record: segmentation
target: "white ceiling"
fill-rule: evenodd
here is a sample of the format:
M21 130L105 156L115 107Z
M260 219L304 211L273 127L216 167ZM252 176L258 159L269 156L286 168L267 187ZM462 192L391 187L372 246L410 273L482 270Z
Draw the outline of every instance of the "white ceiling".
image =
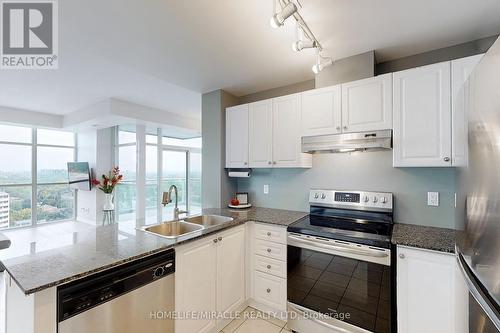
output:
M269 20L272 10L272 0L65 0L59 2L60 50L58 71L0 71L0 105L50 113L67 114L106 98L112 97L197 118L201 115L201 93L223 88L238 96L314 78L311 69L315 57L313 52L293 53L290 47L294 37L294 25L289 21L283 29L270 29ZM375 49L377 61L384 61L464 42L500 33L500 0L302 0L302 14L329 54L338 59Z

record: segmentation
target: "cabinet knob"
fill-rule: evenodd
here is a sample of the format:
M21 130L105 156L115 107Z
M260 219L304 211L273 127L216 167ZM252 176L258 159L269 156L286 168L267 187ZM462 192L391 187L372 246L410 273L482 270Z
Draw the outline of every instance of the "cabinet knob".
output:
M216 243L218 242L218 239L214 239L213 242Z
M442 159L446 162L449 162L450 161L450 157L445 157Z
M271 269L271 265L267 265L267 269Z
M267 232L267 236L271 236L271 232Z
M266 293L268 293L272 292L271 291L270 287L269 289L268 287L266 291L268 292Z
M244 165L247 165L249 163L245 162L244 161Z
M346 130L349 128L347 126L343 126L343 129Z
M222 237L218 237L218 241L222 241Z
M271 253L271 249L269 247L267 250L268 253Z
M405 257L406 256L402 253L400 253L399 256L399 258L404 259Z
M276 161L273 161L273 165L277 164L276 163Z
M270 161L268 161L268 164L271 165L273 163Z
M337 131L340 131L341 129L340 125L339 127L338 125L336 128Z

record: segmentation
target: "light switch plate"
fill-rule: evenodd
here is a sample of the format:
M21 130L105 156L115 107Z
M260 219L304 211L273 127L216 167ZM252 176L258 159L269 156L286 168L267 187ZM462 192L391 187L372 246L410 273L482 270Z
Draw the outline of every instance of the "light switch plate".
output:
M427 205L430 206L439 206L439 192L427 192Z
M268 194L269 192L269 185L265 184L267 185L264 185L263 190L264 194Z

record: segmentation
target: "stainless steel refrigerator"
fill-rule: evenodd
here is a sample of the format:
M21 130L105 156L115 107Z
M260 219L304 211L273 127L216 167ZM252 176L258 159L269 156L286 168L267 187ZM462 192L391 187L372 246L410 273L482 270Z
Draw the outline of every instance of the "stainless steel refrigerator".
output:
M464 87L465 101L464 123L468 126L468 152L467 165L457 169L457 213L458 221L463 223L464 231L459 237L457 244L458 261L469 292L469 333L495 333L500 331L499 309L500 291L500 38L489 50L474 69Z

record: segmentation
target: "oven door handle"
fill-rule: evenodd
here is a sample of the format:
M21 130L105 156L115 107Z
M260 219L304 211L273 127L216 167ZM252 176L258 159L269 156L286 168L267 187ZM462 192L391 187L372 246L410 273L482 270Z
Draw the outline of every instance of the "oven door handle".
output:
M325 243L320 240L313 241L304 239L293 235L288 235L288 238L296 242L306 244L311 246L328 250L332 250L347 253L373 257L380 258L385 258L389 256L388 253L377 250L372 250L362 249L364 250L350 248L345 246L342 246L337 244L333 245L334 244Z

